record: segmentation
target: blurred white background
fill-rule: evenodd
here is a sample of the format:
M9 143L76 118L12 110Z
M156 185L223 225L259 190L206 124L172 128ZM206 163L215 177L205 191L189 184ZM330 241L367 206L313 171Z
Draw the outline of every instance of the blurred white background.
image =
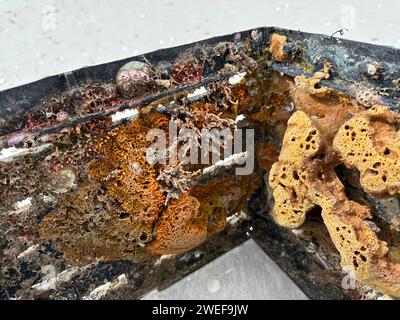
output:
M128 0L0 0L0 90L37 80L43 77L82 67L111 61L154 50L159 48L173 46L211 37L261 26L276 26L311 32L330 34L344 27L349 30L343 37L356 40L400 47L400 26L397 21L400 10L400 1L348 0L344 1L308 0L239 0L154 0L150 1Z

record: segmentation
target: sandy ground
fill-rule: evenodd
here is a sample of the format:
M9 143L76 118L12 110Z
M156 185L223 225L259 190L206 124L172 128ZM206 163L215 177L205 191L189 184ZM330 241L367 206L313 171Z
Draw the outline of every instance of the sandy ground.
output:
M188 43L210 37L262 26L274 26L319 33L332 34L343 27L347 29L343 37L355 40L400 47L400 25L398 21L400 1L347 0L341 1L304 0L300 1L258 0L204 0L200 1L184 0L154 0L150 1L122 0L115 1L105 0L0 0L0 90L30 82L48 76L90 65L116 60L162 48ZM305 299L304 295L295 285L251 240L223 256L161 293L152 293L146 298L159 299L167 298L236 299L266 298L271 299Z

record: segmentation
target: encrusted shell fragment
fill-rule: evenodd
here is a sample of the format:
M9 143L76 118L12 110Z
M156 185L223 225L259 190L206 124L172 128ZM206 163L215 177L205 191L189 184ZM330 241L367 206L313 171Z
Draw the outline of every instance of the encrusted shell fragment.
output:
M143 91L148 86L151 81L151 69L149 65L145 63L138 61L131 61L120 68L118 73L116 79L117 88L121 95L126 98L131 98L135 96L139 93Z

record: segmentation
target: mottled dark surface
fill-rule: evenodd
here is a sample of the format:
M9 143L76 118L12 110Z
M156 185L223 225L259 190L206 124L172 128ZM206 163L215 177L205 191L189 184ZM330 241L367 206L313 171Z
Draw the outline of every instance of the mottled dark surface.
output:
M30 148L49 142L49 136L52 144L34 154L21 156L18 163L1 163L0 254L0 299L120 299L139 298L155 288L164 288L247 239L249 233L311 299L334 299L359 298L359 292L344 292L341 285L340 257L331 242L318 212L311 213L300 231L294 232L277 226L269 215L273 204L268 188L264 184L250 200L249 206L233 215L225 230L211 237L200 246L183 254L168 256L154 256L143 262L123 261L106 262L101 260L84 265L68 262L54 244L40 240L38 225L56 206L62 195L74 186L68 184L69 174L73 174L77 185L85 180L85 168L95 155L91 149L91 141L115 127L108 119L113 112L129 108L146 106L157 101L171 100L201 86L207 86L213 93L212 98L206 97L205 102L232 105L231 96L238 98L239 106L257 124L260 109L265 105L268 115L270 105L275 105L283 113L257 126L257 143L270 142L278 150L287 119L293 110L287 98L271 94L270 88L281 89L274 81L278 75L270 70L283 72L279 81L291 83L291 77L301 74L310 75L321 68L326 59L332 63L332 76L322 84L357 97L360 90L370 90L397 111L399 66L400 57L395 49L351 42L320 35L314 35L273 28L261 28L256 31L249 31L208 40L195 44L158 51L142 56L79 70L6 91L0 93L0 130L2 147L15 146ZM124 99L117 94L113 81L120 67L133 59L150 62L158 72L168 68L168 62L177 58L182 69L171 75L174 84L169 88L162 88L155 85L144 95L132 100ZM356 173L341 168L337 168L351 198L365 201L373 207L376 223L393 244L397 242L399 226L398 215L398 199L380 200L364 194L357 182ZM277 64L265 53L269 37L274 32L279 32L289 37L285 49L289 59ZM232 94L226 80L231 75L244 70L250 72L255 83L248 86L246 95L239 91ZM31 197L34 210L15 208L15 201ZM157 80L165 80L162 72L157 75ZM373 65L375 72L369 72L368 65ZM201 73L197 68L200 60L202 66ZM190 56L180 56L184 52Z

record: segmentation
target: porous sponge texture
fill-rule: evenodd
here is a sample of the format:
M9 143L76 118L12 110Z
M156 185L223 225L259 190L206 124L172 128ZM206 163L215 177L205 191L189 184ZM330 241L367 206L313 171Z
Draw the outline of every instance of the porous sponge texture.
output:
M148 247L149 251L158 254L174 254L184 252L199 245L208 237L223 230L226 224L226 220L228 216L240 210L258 185L260 181L251 176L243 176L239 177L231 177L212 182L205 185L197 185L190 189L188 193L181 194L179 198L171 201L161 215L155 226L155 237Z
M121 259L140 260L156 254L178 254L198 246L208 237L223 230L228 216L240 210L258 185L259 180L246 176L224 178L189 187L187 191L180 193L176 199L167 201L166 192L157 180L165 166L161 164L150 165L146 158L146 150L153 142L145 139L150 129L161 129L168 136L169 116L150 109L129 124L123 125L103 134L92 146L97 153L95 159L90 162L87 168L88 179L83 182L80 188L65 196L55 211L47 215L40 225L42 238L54 241L68 260L86 263L97 259L114 260ZM210 103L203 107L205 115L215 112L215 106ZM199 116L197 126L203 127L203 119ZM99 216L105 216L98 221ZM93 193L96 189L99 193Z
M75 192L64 196L56 211L46 216L39 225L42 238L53 241L62 252L67 260L77 264L83 264L100 259L111 260L120 259L139 260L148 259L149 255L144 248L138 245L138 235L146 227L139 223L133 226L126 222L124 213L121 207L103 190L91 182L86 182Z
M150 144L146 139L147 132L151 129L165 129L168 125L168 118L160 114L154 112L127 125L115 129L108 133L97 142L96 148L99 152L99 159L92 162L89 166L87 172L92 179L106 187L110 195L118 201L127 214L126 222L132 224L132 229L139 223L145 228L136 235L144 242L149 242L152 238L152 230L154 221L156 220L163 207L165 200L163 193L158 185L156 180L157 176L154 167L147 162L145 150Z
M366 221L371 215L368 207L348 199L344 191L344 187L336 175L334 168L339 163L332 152L333 148L323 139L318 123L313 121L305 112L298 111L290 118L283 143L279 161L272 166L269 183L273 190L275 204L273 215L278 224L291 228L298 228L304 223L307 212L316 206L322 207L322 217L335 246L340 253L342 266L354 266L357 280L367 284L376 289L396 297L400 297L400 265L390 261L386 242L379 240L375 232ZM345 126L350 124L346 123L338 132L340 138L342 129L346 132ZM365 114L359 115L365 121ZM376 114L377 110L372 110L371 113ZM384 119L392 119L392 115L388 114L389 118ZM335 138L335 142L343 140ZM381 107L380 115L384 111ZM351 144L346 147L351 148Z
M335 149L339 154L346 166L360 170L360 181L365 191L376 196L382 196L395 195L400 192L400 168L399 164L400 156L400 132L394 127L400 123L400 118L397 113L390 110L386 107L377 105L354 117L345 123L340 129L334 140L333 145Z
M280 225L291 228L297 228L304 222L306 213L314 206L311 201L307 198L308 189L304 183L310 173L303 169L303 165L304 159L309 159L319 151L320 139L318 132L314 126L312 126L311 121L304 112L298 111L289 119L286 133L283 140L283 146L279 157L279 161L272 166L270 173L270 184L274 191L273 195L275 200L274 218Z
M199 210L200 204L197 199L185 193L177 199L172 200L163 214L156 224L155 231L156 236L153 242L149 245L148 249L152 252L158 254L171 254L184 252L200 244L206 239L207 233L207 215L202 215Z

